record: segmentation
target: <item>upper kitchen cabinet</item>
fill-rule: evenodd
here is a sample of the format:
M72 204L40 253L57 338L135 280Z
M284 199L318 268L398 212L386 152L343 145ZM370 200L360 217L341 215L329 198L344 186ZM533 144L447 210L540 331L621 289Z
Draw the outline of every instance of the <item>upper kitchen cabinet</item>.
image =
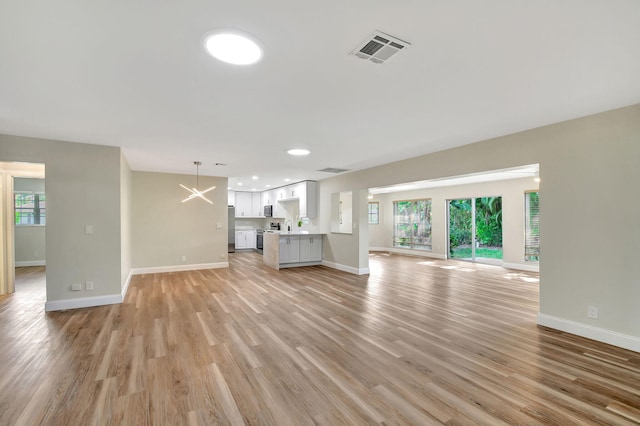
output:
M235 218L247 217L249 218L264 217L264 213L261 198L261 194L256 192L236 191L235 194Z
M300 217L315 218L317 214L317 182L309 181L298 183L294 191L300 195L298 195L300 202Z
M264 211L260 193L256 192L252 193L252 216L263 217L264 215Z
M297 200L299 204L299 213L300 217L315 218L317 214L317 182L311 181L305 181L283 187L276 189L278 201L282 200L284 202Z
M276 202L278 200L290 198L291 197L287 197L287 188L289 187L281 187L274 190Z
M228 205L233 206L235 206L235 191L228 190Z
M235 202L236 200L235 209L235 217L249 217L254 216L252 206L252 192L245 192L235 191Z
M262 192L262 206L273 205L275 204L274 193L273 189L269 191L266 191Z

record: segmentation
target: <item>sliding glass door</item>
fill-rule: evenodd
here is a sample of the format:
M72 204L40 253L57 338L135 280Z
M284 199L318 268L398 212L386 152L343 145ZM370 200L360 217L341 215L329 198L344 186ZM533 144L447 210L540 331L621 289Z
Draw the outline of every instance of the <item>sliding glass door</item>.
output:
M448 201L449 229L449 244L448 257L454 259L461 259L486 263L493 263L498 259L502 259L502 202L501 197L481 197L477 198L453 199Z

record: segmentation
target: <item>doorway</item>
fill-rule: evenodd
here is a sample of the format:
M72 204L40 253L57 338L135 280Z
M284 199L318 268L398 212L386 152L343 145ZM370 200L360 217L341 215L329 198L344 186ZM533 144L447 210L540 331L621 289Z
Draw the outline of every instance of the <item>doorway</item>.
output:
M490 197L464 198L448 200L448 258L482 263L499 264L503 257L502 236L502 197L497 196Z
M45 242L46 204L44 190L44 180L45 168L44 164L9 162L0 162L0 235L2 242L0 246L0 295L11 294L16 291L16 267L45 266ZM44 274L44 267L40 272Z

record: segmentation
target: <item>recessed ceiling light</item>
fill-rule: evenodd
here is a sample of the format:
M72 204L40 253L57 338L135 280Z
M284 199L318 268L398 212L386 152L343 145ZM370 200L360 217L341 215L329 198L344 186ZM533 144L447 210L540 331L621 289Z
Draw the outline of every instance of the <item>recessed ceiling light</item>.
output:
M291 180L289 178L285 178L284 180L285 182L289 182Z
M252 176L253 181L254 180L258 180L258 176Z
M267 184L269 185L266 185L267 188L271 187L271 185Z
M248 36L234 31L221 31L206 36L204 40L204 45L207 52L218 60L236 65L250 65L256 63L262 59L263 55L262 49L257 42Z
M310 153L310 151L306 149L290 149L286 152L290 155L297 156L302 156L309 155Z
M242 182L238 182L237 184L238 186L242 186L244 184Z
M252 188L252 191L256 191L256 188Z

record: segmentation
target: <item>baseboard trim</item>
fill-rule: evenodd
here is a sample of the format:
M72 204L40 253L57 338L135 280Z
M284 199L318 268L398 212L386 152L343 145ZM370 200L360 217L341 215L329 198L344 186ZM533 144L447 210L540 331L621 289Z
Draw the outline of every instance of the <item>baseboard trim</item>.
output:
M596 327L589 325L541 313L539 313L537 323L539 325L551 328L612 345L637 352L640 352L640 338L625 334Z
M538 272L539 274L539 265L537 264L527 264L509 263L503 262L503 266L504 268L513 269L531 272Z
M321 265L346 272L357 275L365 275L370 273L369 268L358 268L350 266L340 264L323 260Z
M131 271L131 275L135 275L157 273L177 272L208 269L229 268L229 262L219 262L217 263L192 264L190 265L175 265L169 266L153 267L133 268Z
M128 290L129 285L133 275L131 270L130 270L126 280L122 288L121 292L122 300L124 301L126 294Z
M36 260L34 261L15 261L14 264L15 267L19 267L38 266L46 266L46 261L44 260Z
M123 296L120 294L111 294L113 295L108 295L92 297L85 297L79 298L50 301L45 302L45 311L57 311L70 309L74 309L107 305L123 303Z
M414 250L397 248L381 247L369 247L368 252L376 251L381 252L386 252L395 254L399 254L415 256L434 258L441 259L446 259L446 255L430 252L419 250Z

